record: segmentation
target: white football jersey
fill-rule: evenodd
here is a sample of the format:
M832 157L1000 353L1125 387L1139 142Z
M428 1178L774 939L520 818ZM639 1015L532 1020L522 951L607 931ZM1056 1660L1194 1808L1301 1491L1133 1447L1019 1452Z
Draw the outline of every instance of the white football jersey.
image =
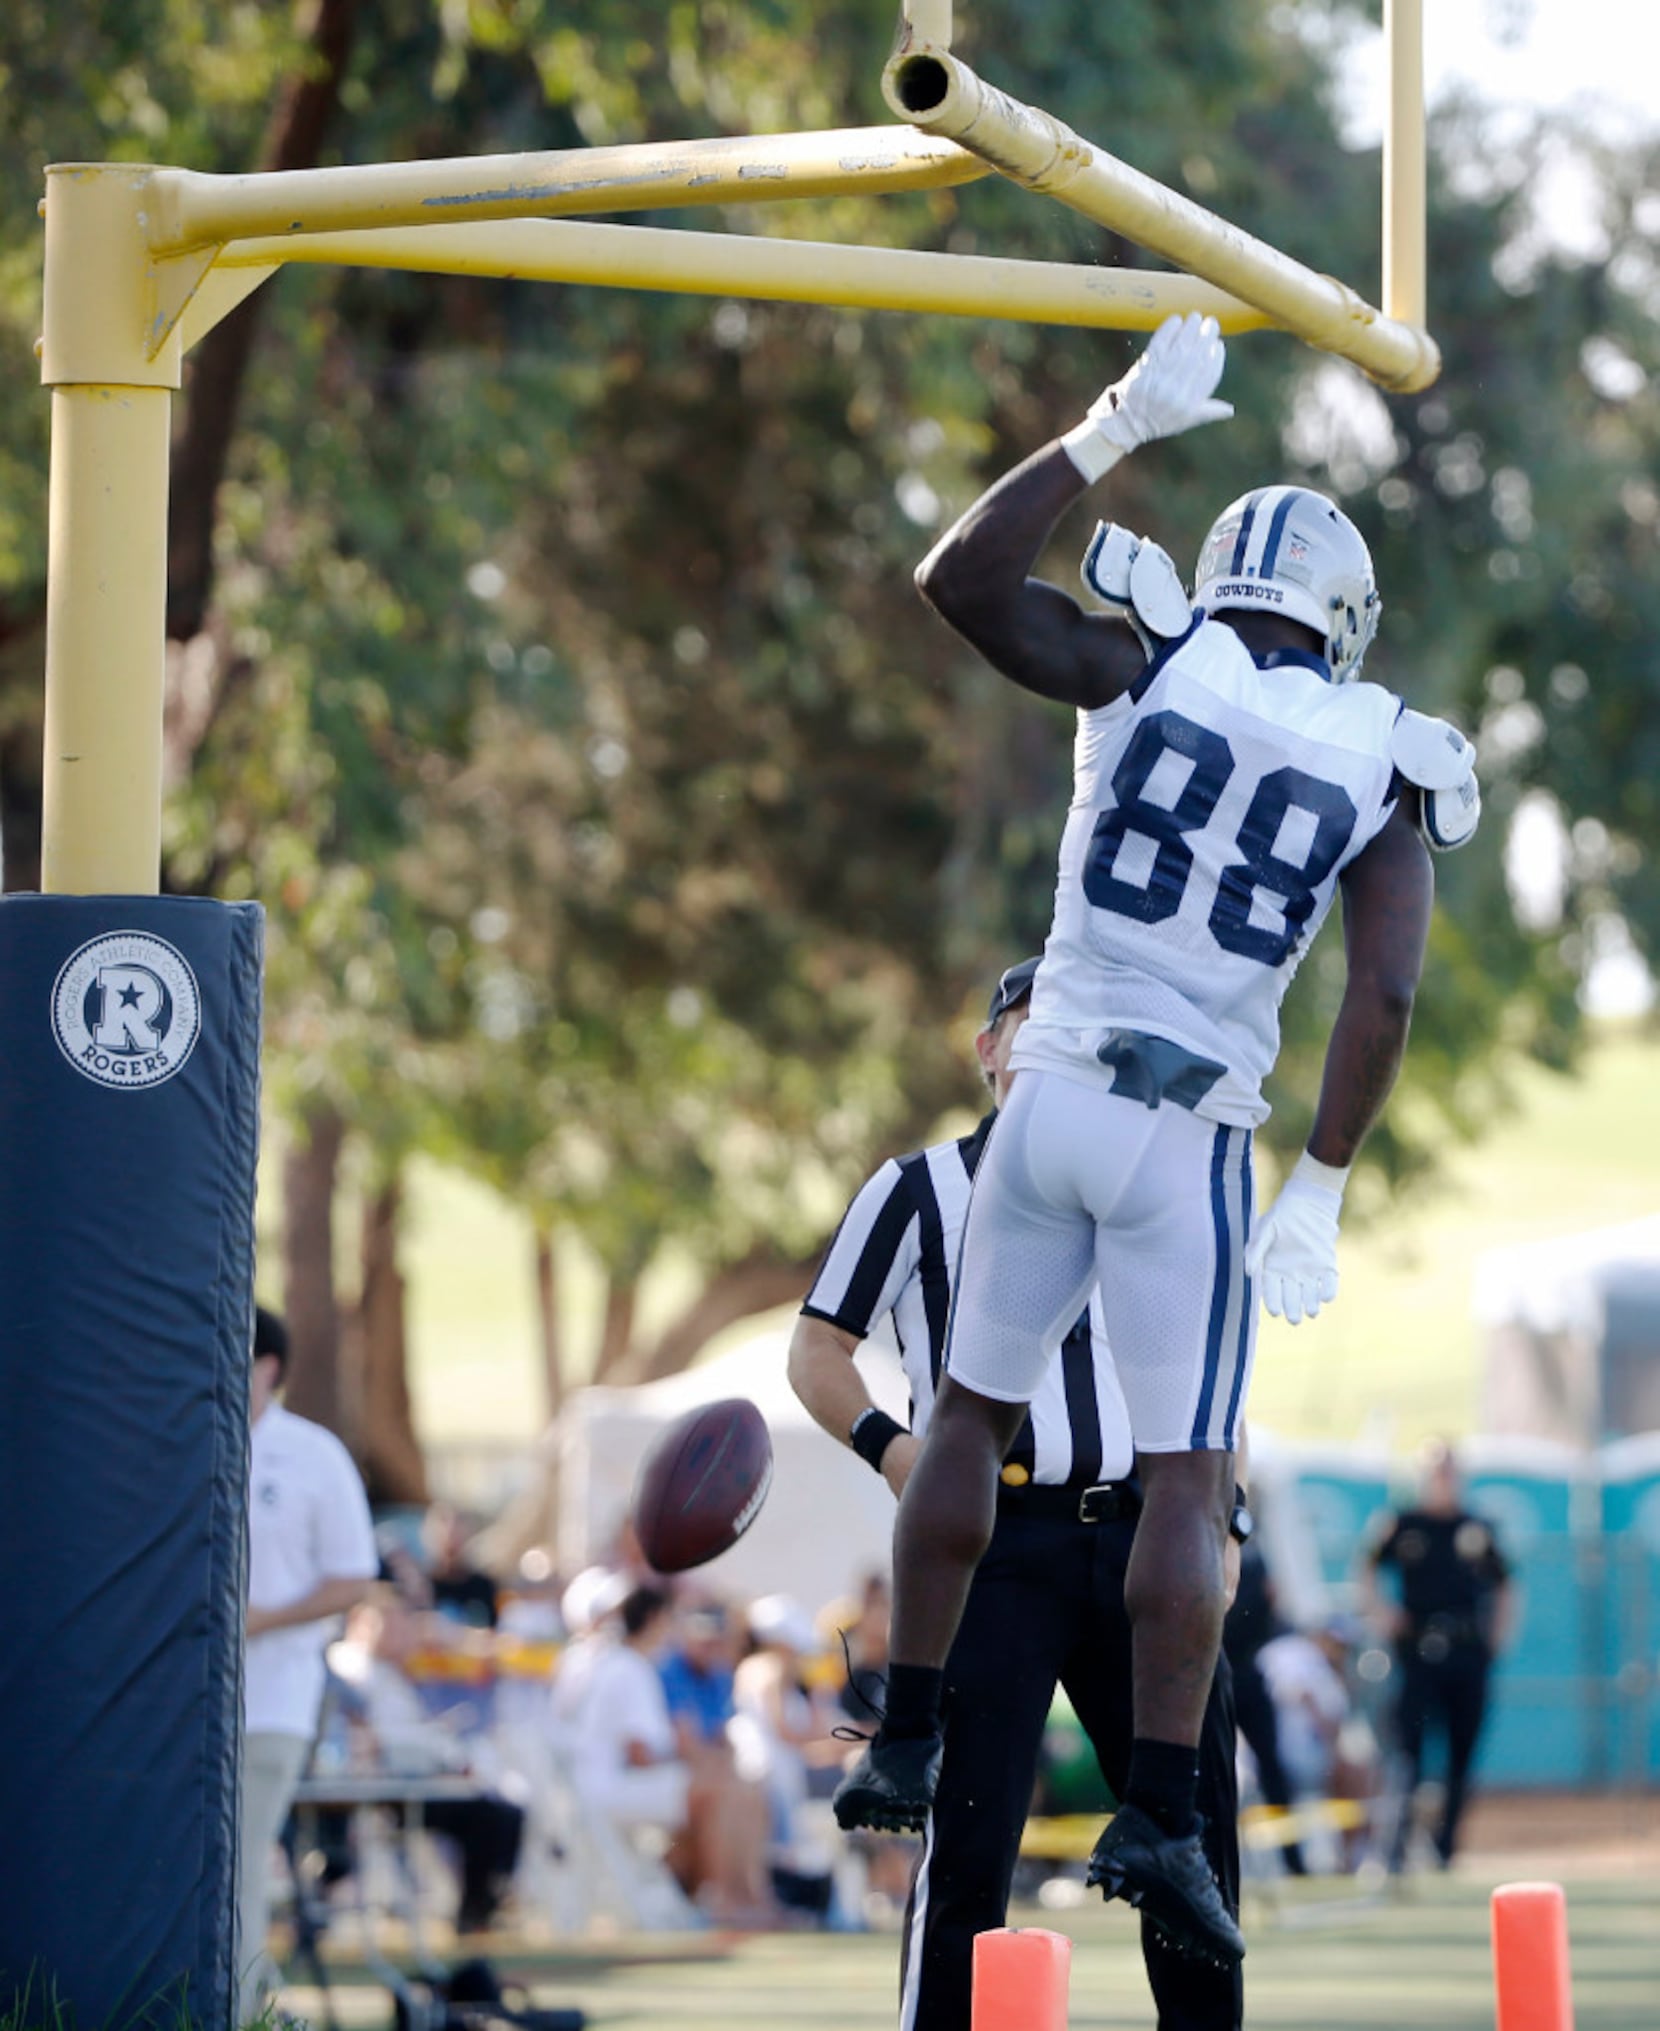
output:
M1374 839L1395 806L1391 735L1402 702L1368 682L1332 685L1317 658L1282 650L1258 663L1230 626L1200 617L1190 633L1153 661L1129 695L1078 717L1074 794L1061 846L1053 923L1012 1060L1110 1084L1115 1074L1095 1057L1109 1029L1131 1029L1170 1039L1224 1069L1194 1111L1228 1125L1254 1126L1268 1115L1260 1088L1278 1053L1280 999L1330 906L1341 870Z

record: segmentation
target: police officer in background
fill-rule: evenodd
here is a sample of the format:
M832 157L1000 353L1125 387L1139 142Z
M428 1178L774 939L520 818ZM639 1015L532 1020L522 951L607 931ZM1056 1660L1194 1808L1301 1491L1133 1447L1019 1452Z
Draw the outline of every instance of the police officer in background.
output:
M900 2031L970 2031L973 1935L1002 1925L1055 1686L1064 1684L1115 1795L1123 1796L1132 1739L1130 1629L1122 1592L1140 1504L1128 1416L1094 1303L1067 1336L1004 1462L991 1544L977 1571L945 1674L945 1738L940 1778L912 1887L902 1963ZM854 1198L804 1304L789 1353L790 1382L816 1421L880 1472L898 1496L918 1454L941 1372L959 1243L973 1177L996 1117L990 1113L971 1136L887 1161ZM1177 1955L1145 1918L1141 1935L1161 2031L1234 2031L1243 2019L1240 1971ZM1239 1872L1232 1702L1223 1663L1204 1718L1198 1797L1207 1855L1230 1909L1237 1911ZM975 1049L997 1105L1010 1086L1009 1054L1027 1011L1037 959L1011 967L998 981ZM873 1405L853 1358L862 1339L891 1317L913 1402L910 1432ZM1249 1534L1242 1495L1235 1508L1237 1535Z
M1469 1793L1470 1773L1487 1703L1492 1660L1508 1641L1515 1609L1509 1566L1487 1521L1466 1509L1457 1458L1446 1443L1436 1440L1424 1449L1416 1506L1388 1515L1367 1556L1361 1579L1370 1610L1393 1640L1399 1676L1394 1716L1396 1745L1403 1762L1403 1807L1390 1862L1397 1871L1403 1866L1411 1821L1410 1805L1421 1777L1425 1736L1438 1723L1448 1745L1444 1805L1433 1842L1442 1868L1448 1867L1456 1850L1459 1826ZM1398 1579L1399 1600L1386 1599L1378 1577L1387 1567Z

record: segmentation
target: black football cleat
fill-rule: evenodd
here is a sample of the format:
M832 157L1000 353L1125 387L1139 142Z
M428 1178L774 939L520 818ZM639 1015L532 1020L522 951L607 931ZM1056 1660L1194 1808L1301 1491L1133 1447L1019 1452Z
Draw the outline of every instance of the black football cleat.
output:
M879 1731L853 1769L841 1780L832 1797L833 1814L842 1830L866 1828L887 1832L922 1832L931 1809L940 1771L943 1745L940 1735L886 1739Z
M1182 1837L1168 1835L1141 1809L1128 1804L1119 1809L1095 1845L1088 1868L1087 1883L1102 1889L1105 1898L1123 1898L1141 1910L1176 1949L1232 1967L1244 1957L1246 1942L1225 1904L1196 1831Z

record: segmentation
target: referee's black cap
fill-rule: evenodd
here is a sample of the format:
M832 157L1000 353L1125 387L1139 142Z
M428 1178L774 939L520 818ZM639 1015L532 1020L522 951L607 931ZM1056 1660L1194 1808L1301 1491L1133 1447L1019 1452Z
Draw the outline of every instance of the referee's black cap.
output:
M1007 968L997 982L990 999L985 1027L990 1028L1008 1011L1021 1005L1029 999L1041 958L1034 956Z
M289 1336L283 1320L275 1313L262 1306L256 1305L252 1346L252 1357L275 1356L286 1370L289 1348Z

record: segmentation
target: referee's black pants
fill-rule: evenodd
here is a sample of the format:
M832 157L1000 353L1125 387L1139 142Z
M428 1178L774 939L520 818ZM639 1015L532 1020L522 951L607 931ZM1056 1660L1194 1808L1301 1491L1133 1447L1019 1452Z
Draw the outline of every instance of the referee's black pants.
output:
M939 1785L913 1884L902 1963L900 2031L970 2031L973 1935L1003 1925L1022 1831L1031 1803L1041 1742L1057 1682L1065 1687L1115 1795L1123 1796L1132 1740L1131 1630L1124 1604L1124 1577L1135 1530L1131 1521L1092 1523L1014 1513L1002 1506L947 1664L945 1746ZM1143 1919L1142 1945L1162 2031L1236 2031L1243 2021L1243 1983L1239 1968L1224 1972L1175 1955ZM1200 1748L1199 1807L1205 1817L1205 1847L1230 1909L1237 1913L1239 1885L1234 1717L1225 1660L1207 1710Z

